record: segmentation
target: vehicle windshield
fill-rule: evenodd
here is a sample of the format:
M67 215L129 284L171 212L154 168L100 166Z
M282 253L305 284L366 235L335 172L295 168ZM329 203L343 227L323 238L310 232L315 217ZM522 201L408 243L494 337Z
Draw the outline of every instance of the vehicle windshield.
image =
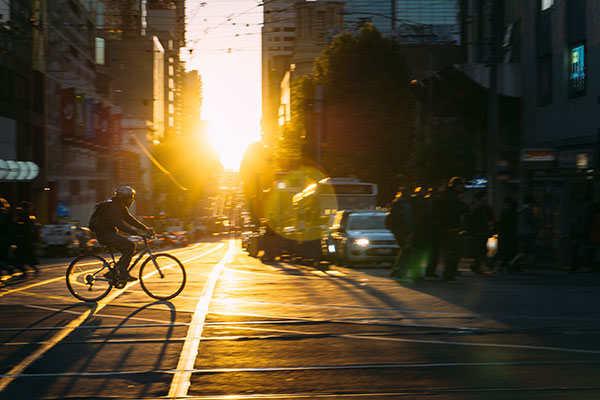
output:
M386 215L382 213L380 214L371 214L357 215L353 215L351 219L349 229L352 230L375 230L386 229L385 223Z

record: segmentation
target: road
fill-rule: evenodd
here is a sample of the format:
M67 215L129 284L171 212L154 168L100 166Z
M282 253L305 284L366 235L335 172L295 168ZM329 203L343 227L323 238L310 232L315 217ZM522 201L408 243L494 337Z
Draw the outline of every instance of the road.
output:
M185 263L189 281L183 293L169 302L152 301L135 283L122 290L113 290L106 299L96 304L81 303L70 296L64 282L65 263L54 261L45 264L39 276L0 289L0 399L159 399L172 398L217 399L394 399L600 399L600 384L596 381L600 371L600 277L592 275L570 275L560 271L544 271L538 276L500 274L477 276L464 269L459 284L430 281L404 286L387 277L386 269L352 269L333 266L324 271L287 262L266 264L246 255L235 240L197 244L171 251Z

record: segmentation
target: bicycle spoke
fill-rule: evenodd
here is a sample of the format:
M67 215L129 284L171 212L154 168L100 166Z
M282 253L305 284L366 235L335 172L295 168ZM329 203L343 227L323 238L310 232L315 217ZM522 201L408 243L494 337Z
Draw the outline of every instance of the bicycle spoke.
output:
M176 296L183 290L186 280L186 273L184 267L178 259L169 254L156 254L153 258L149 257L145 260L140 270L140 280L143 290L152 297L162 300L167 300Z
M67 287L74 296L85 301L96 301L106 296L112 287L112 281L104 276L109 270L105 261L100 257L93 255L87 255L76 258L67 269L66 276Z

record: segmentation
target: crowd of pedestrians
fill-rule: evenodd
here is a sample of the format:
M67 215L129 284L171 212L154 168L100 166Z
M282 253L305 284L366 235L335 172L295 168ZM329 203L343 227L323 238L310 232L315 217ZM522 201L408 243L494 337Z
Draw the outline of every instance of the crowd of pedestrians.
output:
M40 227L36 219L33 208L33 204L25 201L20 202L17 207L12 207L5 198L0 197L0 273L2 277L1 283L13 279L24 279L31 272L38 273L39 271L35 248L36 244L40 239Z
M536 237L541 225L534 211L534 197L528 194L520 206L510 195L504 199L503 206L497 221L492 208L488 204L486 191L480 189L474 190L469 203L464 200L465 182L461 177L453 177L443 189L436 193L432 188L417 187L412 190L400 189L391 205L388 225L400 247L390 275L403 282L412 282L424 279L441 279L445 282L457 282L460 274L458 266L462 258L473 260L469 268L474 274L485 275L495 271L535 274ZM586 211L585 223L577 242L578 249L577 256L578 263L593 264L596 271L600 269L600 206L590 206ZM495 236L497 240L497 250L493 257L488 257L488 239ZM444 268L441 278L436 272L440 260ZM423 264L425 268L424 276L420 275ZM596 217L597 223L592 222Z

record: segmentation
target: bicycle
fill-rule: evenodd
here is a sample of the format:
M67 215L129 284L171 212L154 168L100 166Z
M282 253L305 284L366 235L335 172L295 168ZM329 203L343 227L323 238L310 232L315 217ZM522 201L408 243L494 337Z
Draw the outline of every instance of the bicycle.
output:
M108 261L99 255L83 255L76 258L72 261L66 271L66 283L71 294L82 301L91 302L96 302L107 296L113 287L120 289L125 288L126 282L120 280L115 265L114 253L110 250L112 261ZM160 253L154 254L151 249L147 238L143 237L144 246L133 255L138 257L128 268L129 273L147 253L148 255L139 268L139 281L143 290L151 297L160 300L169 300L181 293L186 283L186 271L180 260L168 253Z

